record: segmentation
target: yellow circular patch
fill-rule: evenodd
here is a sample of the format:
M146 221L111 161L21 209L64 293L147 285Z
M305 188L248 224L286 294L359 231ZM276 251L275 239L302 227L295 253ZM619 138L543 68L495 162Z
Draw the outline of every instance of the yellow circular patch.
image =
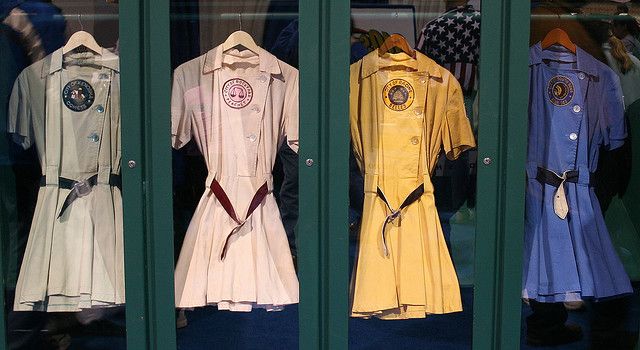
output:
M409 108L412 104L415 98L415 91L411 84L405 80L401 79L393 79L384 86L382 94L385 105L390 109L394 111L403 111Z

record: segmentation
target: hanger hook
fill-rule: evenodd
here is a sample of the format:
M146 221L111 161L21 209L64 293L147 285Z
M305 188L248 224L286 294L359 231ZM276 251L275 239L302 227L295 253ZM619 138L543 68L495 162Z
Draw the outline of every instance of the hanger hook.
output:
M239 30L243 30L242 27L242 14L240 13L238 13L239 29Z
M78 13L78 17L77 17L81 30L84 31L84 29L81 16L83 15L80 13Z

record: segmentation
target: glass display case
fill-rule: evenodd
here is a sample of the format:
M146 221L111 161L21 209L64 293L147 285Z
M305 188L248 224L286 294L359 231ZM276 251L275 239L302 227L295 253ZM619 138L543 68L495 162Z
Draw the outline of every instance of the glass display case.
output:
M511 349L547 346L632 349L638 340L640 306L636 283L640 274L640 244L637 233L637 152L633 152L640 46L637 1L482 1L478 0L352 1L55 0L17 0L0 4L0 263L3 311L0 315L0 349L365 349L392 348Z
M633 349L637 341L638 333L637 311L638 307L637 278L638 260L637 220L632 213L635 207L634 176L634 129L637 111L636 104L639 66L636 36L640 30L634 15L638 14L637 4L589 2L566 4L532 1L529 61L530 87L525 224L522 297L527 306L523 305L524 347L546 345L561 345L566 348Z

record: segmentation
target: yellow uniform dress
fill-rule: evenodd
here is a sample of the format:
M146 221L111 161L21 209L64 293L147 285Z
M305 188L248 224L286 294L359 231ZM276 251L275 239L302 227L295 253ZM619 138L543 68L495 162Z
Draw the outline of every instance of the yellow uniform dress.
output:
M452 74L421 53L414 59L404 53L379 55L374 51L352 65L350 71L350 120L351 136L355 155L365 180L365 196L358 255L352 281L352 316L391 319L424 318L426 314L441 314L462 310L458 280L444 239L436 208L430 175L435 167L439 153L443 148L448 159L455 159L464 151L476 145L465 111L460 85ZM421 184L424 191L416 200L401 210L399 215L390 217ZM384 221L388 222L383 234Z

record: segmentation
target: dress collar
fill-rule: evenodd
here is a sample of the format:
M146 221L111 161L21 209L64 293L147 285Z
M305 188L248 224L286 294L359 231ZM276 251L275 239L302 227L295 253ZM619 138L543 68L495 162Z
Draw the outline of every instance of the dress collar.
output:
M94 55L94 63L103 67L108 68L114 71L119 72L119 57L108 50L109 49L102 48L102 53ZM49 64L44 63L42 73L43 77L54 73L62 69L63 63L63 59L62 48L59 48L50 55Z
M564 61L568 58L572 61L576 62L576 69L592 76L596 77L600 75L600 71L595 63L595 59L585 51L579 47L576 46L576 54L574 54L568 50L560 46L553 47L553 49L547 50L542 50L540 41L530 48L530 66L541 64L544 59L559 59Z
M393 58L384 60L378 56L378 50L374 50L365 56L362 60L361 75L360 79L364 79L372 75L382 68L398 65L404 65L417 68L417 72L427 72L431 77L442 78L442 73L440 67L431 59L418 51L416 51L416 59L413 59L405 53L393 54L385 54L384 58Z
M257 55L259 58L259 67L260 71L278 76L282 72L277 58L262 48L259 48ZM203 75L222 68L223 58L222 44L208 51L205 55L205 60L203 68ZM242 61L239 57L237 61Z

